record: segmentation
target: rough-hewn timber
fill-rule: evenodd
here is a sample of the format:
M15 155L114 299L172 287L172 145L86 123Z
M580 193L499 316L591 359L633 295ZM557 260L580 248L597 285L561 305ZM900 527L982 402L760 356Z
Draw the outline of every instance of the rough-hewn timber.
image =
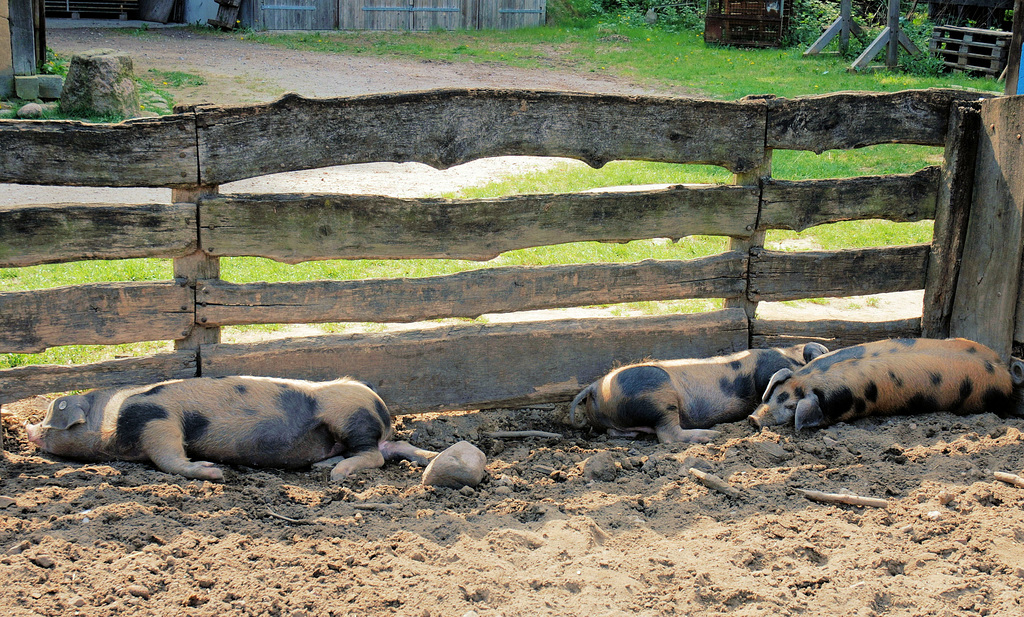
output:
M196 351L183 351L149 356L109 360L89 364L68 366L58 365L28 365L0 371L0 405L35 395L85 389L152 383L170 379L196 377Z
M940 146L944 145L950 106L955 101L977 100L991 95L948 89L929 89L925 90L911 90L889 93L844 92L811 97L769 100L767 147L779 149L808 150L819 153L832 149L848 149L886 143L898 143Z
M1024 131L1024 97L1017 96L985 101L981 107L981 126L972 205L950 323L950 335L968 338L987 345L1008 359L1014 335L1020 283L1024 218L1024 147L1019 137ZM1018 332L1024 331L1024 327L1017 327Z
M785 346L812 341L817 341L833 349L884 339L906 337L911 338L921 336L920 318L911 318L898 320L875 322L862 322L843 320L821 320L811 321L758 319L751 322L751 347L756 348Z
M177 257L196 251L198 244L196 229L196 206L192 204L156 204L134 205L110 204L47 204L39 205L0 206L0 267L15 267L93 259L115 259L153 257Z
M415 278L237 284L216 280L199 281L197 292L197 319L206 326L278 323L355 322L409 322L451 317L472 318L485 314L590 305L689 298L739 297L745 292L746 255L732 252L688 261L647 260L633 264L593 264L486 268L449 275Z
M747 322L743 309L728 309L706 314L441 327L408 333L313 337L250 345L216 345L202 348L203 376L254 374L322 380L348 375L371 382L394 413L403 413L520 405L569 400L583 387L616 364L650 358L701 357L742 350L747 347Z
M883 219L898 222L908 222L934 218L940 173L938 167L929 167L913 174L903 175L871 176L840 179L794 181L772 180L765 184L760 227L768 229L790 229L798 231L821 224L850 220Z
M64 120L5 120L0 123L0 182L55 185L166 187L195 184L198 180L198 158L194 116L190 114L176 114L159 118L135 119L116 124L96 124Z
M766 105L763 101L725 102L696 99L488 89L455 89L313 100L290 94L270 104L239 107L196 106L202 183L217 184L281 171L377 161L420 162L442 169L480 158L503 155L541 155L577 158L597 168L612 160L627 159L721 165L739 173L760 161L764 147L763 131Z
M476 200L418 199L349 195L239 195L200 199L200 240L203 250L214 256L262 256L290 264L313 259L356 258L398 259L425 258L490 259L508 250L586 240L617 242L656 237L678 238L696 234L750 236L757 218L758 192L756 187L693 185L657 190L622 192L528 195Z
M190 289L176 282L156 282L152 283L110 283L79 285L40 290L0 293L0 352L36 353L52 346L95 344L107 345L179 338L188 334L194 320L193 295Z
M753 301L779 301L823 297L842 297L920 289L924 287L925 275L930 247L924 244L905 246L831 251L784 252L764 250L751 252L749 295Z

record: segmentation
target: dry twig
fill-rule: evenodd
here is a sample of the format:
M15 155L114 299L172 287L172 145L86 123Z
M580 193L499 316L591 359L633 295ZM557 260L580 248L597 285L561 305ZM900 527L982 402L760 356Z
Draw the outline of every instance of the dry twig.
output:
M994 477L998 480L1010 484L1019 488L1024 488L1024 477L1014 474L1003 472L994 472Z
M794 488L794 490L809 500L825 503L836 503L849 505L888 508L888 501L884 499L865 497L849 494L828 493L806 489Z
M484 432L483 435L492 438L525 438L534 437L556 439L562 439L563 435L558 433L554 433L542 431L530 430L522 431L502 431Z
M716 475L705 472L695 468L689 468L689 473L697 479L701 484L710 489L712 489L731 497L739 497L740 491L730 485L724 480Z
M303 519L296 519L284 516L279 514L268 508L267 513L271 516L291 523L298 524L308 524L310 521Z

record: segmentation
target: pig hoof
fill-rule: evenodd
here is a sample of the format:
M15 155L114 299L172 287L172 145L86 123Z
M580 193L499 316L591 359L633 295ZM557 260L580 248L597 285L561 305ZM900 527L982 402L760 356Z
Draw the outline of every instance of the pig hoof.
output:
M751 415L747 417L749 423L754 429L759 430L763 428L762 424L760 420L757 416Z
M214 466L214 463L205 461L198 461L190 464L183 474L187 477L212 481L217 481L222 482L224 478L222 470Z

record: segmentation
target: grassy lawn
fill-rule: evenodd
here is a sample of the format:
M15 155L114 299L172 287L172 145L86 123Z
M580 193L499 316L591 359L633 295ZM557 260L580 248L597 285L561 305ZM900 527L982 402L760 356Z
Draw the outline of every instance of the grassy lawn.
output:
M699 31L670 32L644 27L627 18L610 23L594 23L580 27L545 27L505 32L357 33L341 32L277 34L253 32L217 35L240 37L254 44L315 51L452 62L483 62L519 67L593 72L627 78L650 87L727 100L760 93L797 96L847 90L893 91L910 88L952 87L999 91L1002 86L993 80L962 75L922 76L886 71L853 74L846 71L851 59L835 56L801 57L802 48L751 50L706 46ZM661 259L689 259L724 251L729 240L719 237L690 237L674 242L658 239L619 244L581 243L512 251L486 263L451 260L374 260L326 261L289 265L256 258L223 258L221 278L237 282L431 276L482 267ZM527 193L556 193L619 185L732 182L732 175L720 168L636 162L613 162L598 170L569 162L549 171L507 179L447 196L455 198L482 198ZM892 173L908 173L941 161L941 148L887 145L846 152L814 153L779 151L773 155L773 177L787 179L827 178ZM26 290L105 281L167 280L173 277L170 260L94 261L0 270L0 292ZM931 223L898 224L876 221L860 221L815 227L802 233L771 232L767 245L799 237L802 245L832 249L927 242L931 237ZM169 343L145 343L112 347L60 347L41 354L0 354L0 368L36 363L76 363L169 349ZM616 309L649 312L687 312L721 307L721 300L664 303L637 303ZM195 85L199 76L173 72L155 72L144 77L161 93ZM342 326L326 325L325 330L338 331ZM268 332L277 326L256 326Z

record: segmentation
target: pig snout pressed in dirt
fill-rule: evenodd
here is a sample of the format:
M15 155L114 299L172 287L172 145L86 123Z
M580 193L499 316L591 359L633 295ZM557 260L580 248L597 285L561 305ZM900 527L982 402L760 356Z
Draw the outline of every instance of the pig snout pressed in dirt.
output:
M996 353L984 345L964 339L892 339L853 346L822 355L798 370L784 369L773 375L763 397L763 403L748 419L755 428L792 423L796 429L819 427L873 415L905 415L944 411L961 414L991 412L1003 415L1021 415L1019 402L1024 382L1024 363L1015 359L1008 368Z
M816 342L780 349L753 349L715 358L670 360L629 365L616 369L588 386L576 396L570 408L570 422L580 428L588 421L593 427L607 429L611 434L634 435L639 432L655 433L661 442L706 442L718 435L717 431L705 430L716 424L741 420L752 412L773 374L782 368L796 368L829 350ZM584 412L578 421L575 413L581 406Z
M340 480L359 470L380 467L386 460L405 459L424 466L435 453L418 449L405 442L394 441L390 414L383 400L365 383L346 378L325 382L243 376L217 378L195 378L169 381L147 386L98 390L54 399L41 423L26 426L28 439L44 451L67 458L88 461L119 460L150 461L161 470L191 478L221 481L224 475L214 462L260 467L300 468L341 454L347 456L332 469L331 480Z

